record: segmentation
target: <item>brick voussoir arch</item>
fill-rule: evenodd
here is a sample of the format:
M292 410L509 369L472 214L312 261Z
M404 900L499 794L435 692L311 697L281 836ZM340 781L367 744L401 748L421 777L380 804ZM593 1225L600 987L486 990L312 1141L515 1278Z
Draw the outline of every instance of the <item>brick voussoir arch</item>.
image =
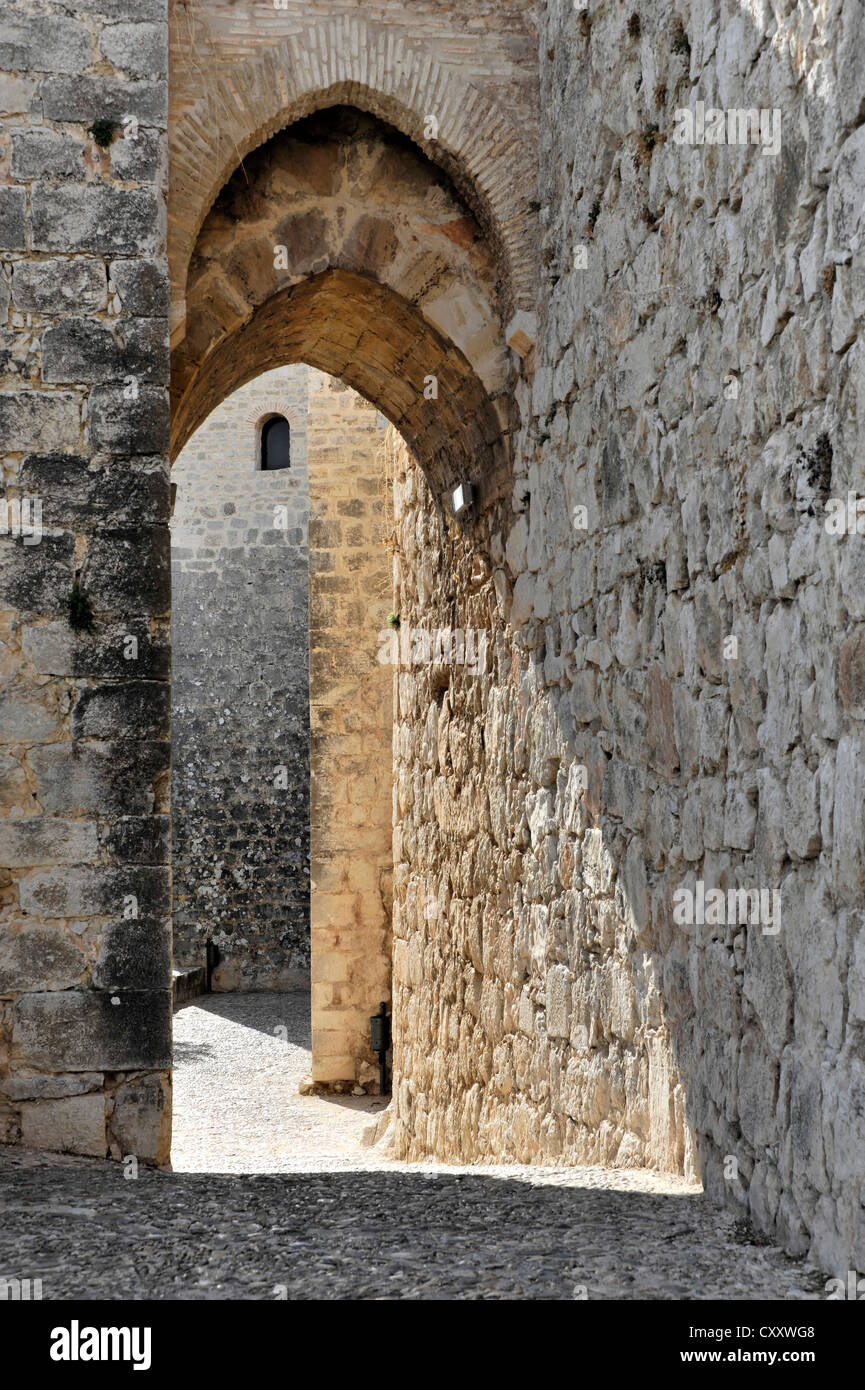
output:
M360 17L340 16L318 23L241 63L213 66L211 91L172 123L169 239L176 329L182 315L188 265L199 230L215 198L244 156L276 133L313 112L337 104L354 105L396 126L447 172L480 221L501 259L509 309L534 309L537 272L534 199L536 179L530 150L501 108L457 74L442 67L422 46ZM438 139L428 139L424 129L430 116L438 121Z
M174 457L218 402L265 371L300 360L343 380L380 409L405 436L439 497L467 474L477 487L479 507L484 510L507 494L509 479L507 428L498 402L491 399L466 358L427 321L415 307L378 281L352 271L330 269L272 295L243 326L226 335L206 360L177 407L173 424ZM439 377L439 399L427 400L423 381L431 370Z

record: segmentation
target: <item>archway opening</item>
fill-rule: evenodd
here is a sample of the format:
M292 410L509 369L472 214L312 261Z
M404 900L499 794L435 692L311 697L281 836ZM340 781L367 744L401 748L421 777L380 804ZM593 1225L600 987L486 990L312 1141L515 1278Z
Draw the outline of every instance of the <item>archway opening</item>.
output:
M379 1088L378 1058L369 1050L369 1017L390 994L392 867L392 789L393 667L388 660L387 621L393 600L387 421L351 388L303 363L264 372L227 397L196 430L174 463L175 503L172 525L173 748L172 797L176 969L192 976L211 951L210 1000L197 1002L176 1019L175 1162L192 1165L201 1142L253 1164L274 1143L283 1155L323 1123L320 1106L303 1111L299 1092L351 1095L350 1112L331 1116L338 1141L351 1139ZM291 467L260 468L262 421L291 422ZM219 1114L201 1091L208 1047L214 1062ZM315 1062L310 1057L310 1013L316 1033ZM263 1129L262 1095L272 1095Z
M516 364L504 345L505 295L494 245L445 172L411 141L379 118L338 106L303 120L258 149L220 193L200 229L188 276L185 333L172 355L173 450L180 477L188 452L242 391L285 370L336 380L355 413L394 427L403 473L414 470L433 511L452 536L469 584L492 589L489 556L511 504L510 435L514 425ZM339 466L316 498L312 438L307 435L309 674L309 973L312 986L312 1087L378 1090L378 1073L369 1040L369 1016L390 997L392 885L393 706L382 720L384 686L392 689L400 620L393 597L397 567L377 536L379 570L360 554L370 538L363 519L377 516L380 530L388 530L387 447L374 478L355 457L349 468L350 488L340 492ZM302 430L271 390L257 417L260 424L283 414L291 428L291 468L259 471L257 486L296 487L295 461ZM217 989L237 989L269 977L247 962L233 931L234 965L226 964L226 941L212 979ZM441 713L449 656L444 657L428 690L430 712ZM411 567L433 569L439 560L432 525ZM351 433L342 422L336 430L336 454L352 456ZM462 643L467 620L456 614L452 624ZM264 643L271 666L280 667L280 652ZM267 601L259 604L255 622L267 621ZM297 518L285 502L285 524L290 530ZM238 812L242 824L256 813L248 808ZM256 587L248 564L243 583ZM378 493L377 511L364 487Z

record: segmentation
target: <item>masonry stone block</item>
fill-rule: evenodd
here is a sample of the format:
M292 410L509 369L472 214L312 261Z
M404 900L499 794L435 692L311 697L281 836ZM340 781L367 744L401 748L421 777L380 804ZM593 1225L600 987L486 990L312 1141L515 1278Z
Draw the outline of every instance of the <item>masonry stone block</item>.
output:
M126 684L96 687L82 691L71 712L70 732L74 738L108 739L117 737L130 736L146 739L160 736L169 725L169 689L166 683L135 681Z
M0 436L6 441L14 441L18 450L28 452L34 450L64 450L76 448L80 440L81 426L81 409L79 398L71 393L53 393L46 395L32 391L9 391L0 393Z
M169 308L167 273L167 267L152 259L142 258L126 260L115 260L110 263L109 273L126 310L130 315L167 317Z
M171 1001L168 989L160 991L65 991L57 993L32 993L21 996L15 1004L12 1041L14 1053L20 1062L37 1069L67 1072L102 1070L116 1071L167 1068L171 1059Z
M14 132L12 137L11 173L23 182L40 178L81 177L86 170L83 159L84 143L76 139L46 132Z
M80 531L102 530L107 526L158 524L169 514L169 462L162 456L141 455L128 458L100 455L47 454L27 456L21 468L20 483L22 493L42 498L42 525L76 525Z
M102 834L102 844L113 859L126 863L141 863L160 864L168 862L170 839L170 822L167 816L154 815L149 817L125 816L106 827Z
M64 990L79 985L85 972L87 963L80 943L70 933L50 925L31 924L24 920L10 922L0 942L0 994L14 994L20 991L40 990Z
M77 73L88 65L90 57L90 39L85 25L71 18L59 15L12 15L0 22L0 69L58 73Z
M12 1101L29 1100L62 1099L102 1089L104 1078L102 1073L93 1072L64 1075L43 1075L23 1073L17 1073L0 1081L0 1093Z
M167 632L156 630L143 618L132 617L119 621L100 621L95 633L77 634L66 621L41 623L25 626L21 646L40 674L128 679L132 672L143 680L167 680L170 667Z
M99 41L100 50L106 59L116 67L135 77L156 78L167 74L168 58L167 34L163 23L119 23L104 28Z
M167 988L171 978L172 947L170 922L154 922L149 916L147 920L123 920L112 924L104 932L98 957L93 970L93 986L105 990L158 990Z
M92 820L68 820L51 816L29 816L14 819L8 816L0 825L0 861L7 867L81 863L95 859L98 851L97 824Z
M69 312L94 312L105 308L107 303L107 279L105 265L102 261L78 258L71 260L18 261L12 267L12 294L16 308L54 317Z
M21 1108L21 1139L26 1147L48 1149L56 1151L104 1158L107 1152L105 1110L105 1097L100 1093L63 1099L26 1103Z
M147 529L103 532L94 548L88 570L89 585L95 607L124 614L167 613L169 606L170 584L169 536L167 527L153 526Z
M22 910L44 919L112 916L151 921L165 917L170 907L169 873L168 868L149 866L128 866L120 868L99 865L90 867L66 867L31 872L19 881L19 899Z
M147 188L125 190L90 184L53 188L37 186L31 194L31 213L34 250L69 253L77 251L132 256L157 250L159 246L159 205L156 193ZM81 119L93 119L89 109ZM78 119L70 116L59 119Z
M167 397L165 391L155 386L141 385L133 392L129 387L96 386L91 394L90 439L94 449L127 454L154 454L167 452L169 445L169 418Z
M168 744L160 742L118 741L74 744L53 744L31 749L27 759L35 777L37 797L43 809L49 812L96 812L106 815L148 814L153 809L156 799L155 782L169 770Z
M70 535L43 535L39 544L25 548L20 538L0 535L0 598L10 607L42 613L58 612L62 607L73 581L74 538Z
M41 95L46 117L52 121L90 123L98 112L99 118L122 123L125 117L132 115L142 124L164 129L167 116L167 97L165 84L160 82L126 82L100 76L77 75L49 77L42 82Z
M109 1115L110 1136L124 1158L133 1154L140 1162L155 1165L163 1165L169 1161L171 1129L170 1085L165 1077L156 1075L131 1079L117 1088Z
M68 318L57 326L47 329L42 338L42 375L44 381L65 383L84 382L93 383L122 378L124 371L124 365L121 351L110 329L90 319Z
M111 170L118 180L160 185L166 161L165 138L161 132L140 127L135 134L123 134L110 145Z

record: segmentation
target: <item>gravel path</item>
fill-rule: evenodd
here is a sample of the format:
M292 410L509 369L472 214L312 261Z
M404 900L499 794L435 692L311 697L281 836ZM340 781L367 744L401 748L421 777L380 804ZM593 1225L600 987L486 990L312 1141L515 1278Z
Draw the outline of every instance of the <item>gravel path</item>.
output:
M647 1172L506 1167L463 1168L395 1163L382 1152L359 1147L359 1134L382 1103L376 1099L300 1097L296 1083L309 1069L307 1002L296 995L219 996L188 1006L176 1015L175 1142L171 1174L141 1170L136 1180L124 1179L120 1165L90 1159L50 1156L0 1146L0 1275L42 1279L44 1299L501 1299L820 1299L826 1278L754 1239L730 1213L719 1212L680 1180Z
M211 995L180 1010L174 1017L175 1072L172 1165L176 1172L284 1172L340 1165L360 1148L360 1135L387 1103L387 1097L320 1097L299 1095L299 1082L311 1073L309 998L308 993Z

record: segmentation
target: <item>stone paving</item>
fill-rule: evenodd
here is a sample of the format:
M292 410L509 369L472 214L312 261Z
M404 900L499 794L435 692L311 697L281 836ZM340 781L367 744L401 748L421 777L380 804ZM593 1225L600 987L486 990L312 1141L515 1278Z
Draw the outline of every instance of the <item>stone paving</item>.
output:
M361 1148L361 1135L382 1102L370 1097L324 1098L298 1095L297 1084L309 1067L308 1004L304 995L218 995L188 1006L175 1015L176 1074L173 1172L140 1171L132 1180L119 1164L0 1148L0 1277L42 1278L44 1298L199 1299L577 1299L754 1300L822 1298L825 1277L757 1240L731 1214L710 1207L698 1191L673 1177L642 1171L500 1167L461 1168L396 1163L381 1147Z

